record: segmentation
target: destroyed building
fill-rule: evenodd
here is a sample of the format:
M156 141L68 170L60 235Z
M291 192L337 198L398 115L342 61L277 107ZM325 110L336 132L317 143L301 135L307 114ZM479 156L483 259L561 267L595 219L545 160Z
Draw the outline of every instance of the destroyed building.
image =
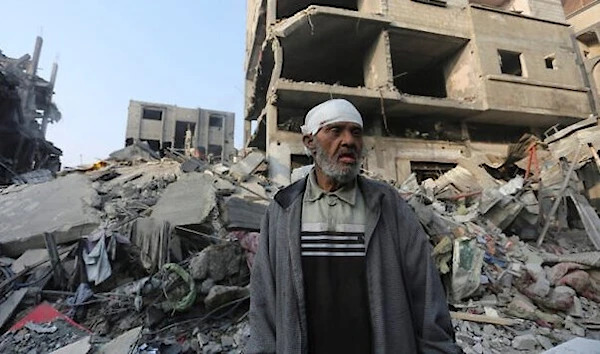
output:
M311 107L330 98L346 98L356 105L365 120L365 143L369 151L364 163L365 169L388 180L402 181L413 171L421 180L451 169L459 159L482 157L500 160L507 156L507 143L516 141L525 133L532 133L540 137L552 126L568 126L596 113L593 94L560 1L432 0L388 0L372 1L350 0L293 1L289 0L250 0L247 7L245 145L266 151L269 162L269 174L278 183L289 184L291 169L307 163L299 133L304 116Z
M564 0L563 4L567 21L572 27L588 78L590 87L596 98L596 110L600 109L600 9L600 1L596 0Z
M211 110L200 108L186 108L165 104L144 102L131 100L129 106L125 145L128 146L137 141L146 141L154 151L172 148L182 152L186 149L186 134L187 136L187 149L194 149L201 156L211 155L223 161L230 161L235 152L234 143L234 125L235 117L234 113Z
M54 62L49 82L37 75L43 40L37 36L33 56L26 54L18 58L7 57L0 49L0 184L8 184L15 180L19 181L21 174L36 170L49 170L56 173L60 168L60 158L62 151L45 139L48 124L58 122L61 118L61 114L53 101L54 88L58 66Z

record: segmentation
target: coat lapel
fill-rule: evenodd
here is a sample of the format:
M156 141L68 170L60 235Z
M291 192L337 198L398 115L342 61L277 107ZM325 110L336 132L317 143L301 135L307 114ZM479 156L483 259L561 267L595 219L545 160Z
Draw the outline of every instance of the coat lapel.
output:
M363 195L367 207L365 231L365 246L368 254L369 245L375 229L379 220L381 213L381 203L380 201L383 196L382 191L364 177L359 176L358 181L358 185Z

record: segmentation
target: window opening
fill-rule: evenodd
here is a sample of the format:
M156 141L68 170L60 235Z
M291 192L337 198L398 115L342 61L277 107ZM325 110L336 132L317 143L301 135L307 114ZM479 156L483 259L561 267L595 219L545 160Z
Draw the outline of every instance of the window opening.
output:
M517 76L523 76L523 72L521 62L521 53L506 51L502 50L498 50L499 60L502 73Z

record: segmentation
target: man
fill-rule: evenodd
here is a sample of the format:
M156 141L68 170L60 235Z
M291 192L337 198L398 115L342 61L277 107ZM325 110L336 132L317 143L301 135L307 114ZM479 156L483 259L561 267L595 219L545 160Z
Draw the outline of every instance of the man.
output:
M259 248L252 271L250 317L251 334L247 353L459 353L460 349L454 342L454 335L444 292L435 265L430 256L431 249L427 237L412 211L391 186L358 176L364 151L362 135L362 116L347 100L333 99L314 107L307 115L302 129L304 146L314 159L315 165L309 176L278 192L263 219Z

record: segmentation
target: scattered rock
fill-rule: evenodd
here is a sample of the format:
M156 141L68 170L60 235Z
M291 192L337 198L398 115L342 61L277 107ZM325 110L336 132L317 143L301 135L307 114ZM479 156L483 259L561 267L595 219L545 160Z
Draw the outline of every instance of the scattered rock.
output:
M523 335L517 336L513 339L512 344L513 347L519 350L526 350L530 351L534 350L537 344L538 344L537 340L535 336L531 334L525 334L527 335Z
M208 295L204 300L205 305L209 309L213 309L227 303L244 297L249 296L249 289L245 287L227 286L217 285L212 287Z

